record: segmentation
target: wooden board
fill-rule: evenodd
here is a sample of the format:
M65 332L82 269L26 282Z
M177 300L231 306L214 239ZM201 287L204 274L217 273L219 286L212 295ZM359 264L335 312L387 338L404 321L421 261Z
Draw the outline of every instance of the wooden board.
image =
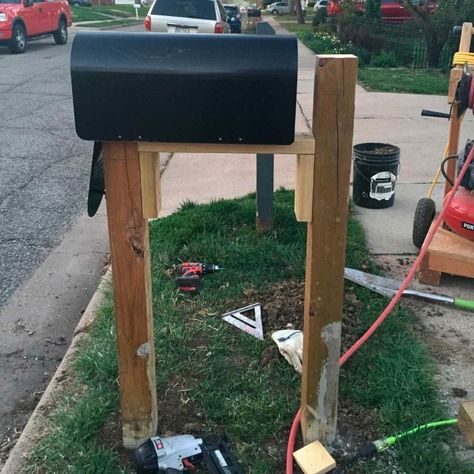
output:
M148 221L143 216L139 159L137 145L133 143L105 142L103 146L107 211L111 255L117 338L123 441L125 447L132 449L151 436L155 435L157 426L157 412L154 345L149 244L148 237Z
M311 222L312 216L313 194L314 166L314 154L310 155L297 155L296 180L294 209L296 218L298 222Z
M151 152L139 152L140 167L140 171L142 198L143 216L149 219L158 217L161 206L161 186L159 153Z
M316 68L313 113L313 135L317 138L314 151L314 183L312 197L312 218L308 225L304 317L303 367L301 397L301 422L305 444L317 440L331 442L335 439L339 374L340 336L343 302L345 251L348 211L349 184L352 154L355 90L357 71L357 58L353 56L324 55L316 57Z
M465 438L470 447L474 447L474 400L472 401L467 401L462 403L459 408L458 419L458 426L461 432Z
M440 228L436 233L423 260L419 278L420 283L435 285L440 283L434 280L433 272L445 273L474 278L474 242L468 240L446 229Z
M293 457L304 474L324 474L330 471L336 467L336 463L334 459L319 441L315 441L293 453Z
M302 154L310 154L314 153L314 137L309 134L295 134L295 139L293 143L289 145L277 145L225 144L204 144L200 143L194 144L185 143L143 142L138 142L138 148L140 152L170 152L193 153L231 153L254 154L289 154L293 155Z

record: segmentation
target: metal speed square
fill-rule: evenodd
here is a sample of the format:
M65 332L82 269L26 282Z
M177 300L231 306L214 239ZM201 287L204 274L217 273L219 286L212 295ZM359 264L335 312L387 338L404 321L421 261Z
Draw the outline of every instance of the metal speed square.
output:
M262 322L261 305L257 303L235 310L231 311L222 315L223 320L245 332L260 340L264 339Z

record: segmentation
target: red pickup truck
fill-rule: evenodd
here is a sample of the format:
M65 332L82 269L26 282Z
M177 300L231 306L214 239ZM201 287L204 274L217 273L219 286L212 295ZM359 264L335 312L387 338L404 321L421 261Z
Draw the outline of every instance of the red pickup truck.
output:
M0 44L6 44L12 53L21 53L25 52L28 40L34 38L39 38L52 34L56 43L62 45L67 43L68 35L67 29L72 23L72 18L70 8L67 0L0 0Z

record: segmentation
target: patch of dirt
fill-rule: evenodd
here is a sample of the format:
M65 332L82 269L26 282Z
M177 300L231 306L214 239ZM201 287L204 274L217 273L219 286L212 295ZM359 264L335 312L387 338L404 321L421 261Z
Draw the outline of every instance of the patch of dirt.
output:
M436 381L439 387L441 401L445 405L448 417L456 417L461 402L474 399L474 374L472 369L474 361L473 347L474 343L474 313L449 306L417 300L410 298L404 298L404 302L417 316L417 324L414 329L424 341L437 369ZM474 286L471 279L443 274L440 287L420 285L416 277L410 287L416 289L432 293L473 300L474 296ZM416 257L401 255L398 256L380 256L378 260L384 270L390 277L402 280ZM460 437L458 445L459 449L456 453L460 459L474 459L474 450L467 448L464 440Z
M118 461L121 466L128 469L132 472L134 472L135 466L133 459L133 452L123 447L122 442L123 442L121 425L120 420L120 415L117 413L112 413L103 427L99 434L99 440L103 445L103 446L114 450L117 455Z
M160 435L165 436L172 436L182 434L192 434L196 436L202 435L206 424L205 418L198 407L188 395L191 390L191 385L194 381L186 380L184 377L178 376L163 390L158 390L159 409L158 412L158 425L160 428ZM122 445L122 431L119 413L113 413L109 418L101 431L99 437L104 447L108 449L113 449L117 454L120 465L134 472L135 466L133 455L133 450L125 449Z
M197 435L202 434L206 425L206 419L200 408L189 395L192 391L195 381L190 379L186 379L182 376L177 376L165 389L158 391L159 408L158 417L158 425L163 436L171 436L183 433Z
M262 320L265 333L270 334L276 330L285 329L289 325L296 329L303 330L304 308L304 282L298 281L286 281L275 285L269 290L265 291L247 290L245 294L248 302L259 301L263 308ZM372 422L375 415L375 410L366 409L356 405L352 400L345 398L340 398L338 408L338 436L332 448L333 455L338 462L354 453L356 449L377 438ZM358 300L352 289L348 288L345 292L345 307L342 326L342 352L350 347L357 339L360 332L360 322L356 314L364 304ZM270 345L262 353L259 365L267 365L271 360L281 357L276 345ZM286 450L286 441L288 433L283 433L284 441L283 446L273 446L275 448ZM347 470L346 472L358 472L355 470ZM301 439L298 444L302 446Z

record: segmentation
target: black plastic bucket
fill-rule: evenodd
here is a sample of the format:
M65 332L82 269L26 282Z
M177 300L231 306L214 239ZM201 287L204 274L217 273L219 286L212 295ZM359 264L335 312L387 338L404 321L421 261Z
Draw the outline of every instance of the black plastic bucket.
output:
M395 187L399 172L400 150L397 146L384 143L364 143L353 146L353 203L362 207L379 209L391 207L395 199Z

